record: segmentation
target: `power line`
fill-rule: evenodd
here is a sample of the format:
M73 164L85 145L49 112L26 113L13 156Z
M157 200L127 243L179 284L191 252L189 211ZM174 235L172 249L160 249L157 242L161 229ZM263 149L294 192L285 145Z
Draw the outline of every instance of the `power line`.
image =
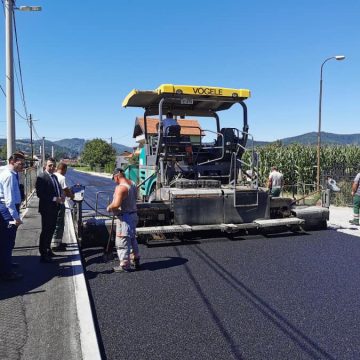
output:
M15 111L19 117L27 121L28 123L28 119L21 114L15 109ZM6 93L2 86L0 84L0 88L6 98Z
M37 140L41 140L41 138L38 134L34 125L33 123L32 126L33 132L35 136L37 139Z
M17 31L15 13L13 9L13 22L15 37L16 47L18 63L20 79L21 86L17 85L20 87L20 92L24 109L27 121L29 126L30 126L28 119L28 113L25 98L24 88L23 81L22 70L21 65L19 48L18 44L18 40ZM17 76L17 72L15 70L15 72Z
M2 86L0 85L1 90L3 93L6 98L6 93Z

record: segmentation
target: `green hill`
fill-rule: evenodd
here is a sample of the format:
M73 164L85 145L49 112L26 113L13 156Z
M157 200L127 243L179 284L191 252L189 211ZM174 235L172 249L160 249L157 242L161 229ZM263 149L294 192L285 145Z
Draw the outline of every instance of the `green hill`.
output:
M336 134L324 132L321 132L321 144L332 145L360 145L360 134ZM300 135L281 139L279 139L273 142L254 141L254 146L264 146L272 143L279 142L284 145L287 145L295 143L306 145L317 145L317 132L311 132ZM248 142L248 145L252 143Z
M52 146L54 147L54 151L57 158L61 157L74 158L78 157L81 153L87 140L79 138L73 138L69 139L64 139L52 142L45 139L45 146L46 154L50 155L52 150ZM360 145L360 134L337 134L322 132L321 135L321 143L331 145ZM296 136L280 139L273 142L258 141L254 141L254 146L264 146L275 142L279 142L284 145L295 143L306 145L317 145L317 132L311 132ZM21 150L31 155L30 139L20 139L16 141L16 149ZM118 155L125 151L133 152L133 148L120 144L114 143L112 144ZM39 154L42 141L40 140L34 140L34 154ZM0 139L0 147L6 145L6 139ZM248 141L248 146L251 146L251 140Z
M321 143L331 145L360 145L360 134L336 134L324 132L321 132ZM280 141L285 145L293 143L297 143L307 145L313 145L317 144L317 132L311 132L298 136L281 139Z
M87 140L78 138L73 138L71 139L64 139L52 142L45 139L45 150L46 156L50 156L52 152L52 147L54 147L54 151L55 157L60 158L77 158L81 153ZM16 149L23 151L28 154L31 154L31 150L30 139L17 139L16 142ZM118 155L125 151L129 151L132 152L133 148L120 144L114 143L112 144ZM34 154L39 156L40 152L40 148L42 145L42 139L33 141ZM6 139L1 138L0 141L0 147L6 146Z

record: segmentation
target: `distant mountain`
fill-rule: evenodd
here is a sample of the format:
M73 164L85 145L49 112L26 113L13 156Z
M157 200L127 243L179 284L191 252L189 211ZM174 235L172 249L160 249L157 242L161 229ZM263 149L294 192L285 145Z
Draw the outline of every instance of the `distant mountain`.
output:
M86 140L84 139L77 138L73 138L71 139L64 139L56 141L54 141L54 144L63 147L70 149L73 156L69 156L72 157L76 156L81 153L84 147Z
M54 153L57 158L61 157L64 158L75 158L79 156L83 150L86 140L78 138L74 138L70 139L64 139L52 142L45 139L45 151L49 156L52 152L52 147L54 147ZM28 154L31 154L31 148L30 139L20 139L16 141L16 149L23 151ZM112 145L116 151L118 155L125 151L133 152L133 148L121 144L113 143ZM42 140L34 140L33 142L34 154L37 155L40 153L40 148L42 145ZM0 147L6 145L6 139L0 139Z
M259 141L254 140L254 146L265 146L272 143L273 142ZM247 147L253 146L252 145L252 140L250 139L248 139L247 143Z
M321 132L321 144L342 145L360 145L360 134L336 134L324 132ZM307 145L313 145L317 144L317 132L312 132L293 137L285 138L280 140L283 145L287 145L293 143L297 143Z
M69 149L63 146L61 146L57 145L50 141L45 140L45 149L47 154L51 154L52 148L53 145L54 147L54 152L60 154L66 154L70 153ZM31 154L31 144L30 139L18 139L20 140L16 140L16 149L24 152L28 154ZM33 143L33 147L34 155L36 155L40 153L40 149L42 145L42 140L34 140ZM0 147L7 144L6 143L6 139L0 139Z
M117 154L120 154L126 151L130 152L131 154L133 151L133 149L134 148L123 145L115 143L112 143L112 147L116 150Z
M325 145L360 145L360 134L336 134L324 132L321 132L321 143ZM317 145L317 132L311 132L300 135L281 139L271 142L258 141L254 141L254 146L265 146L279 141L282 145L287 145L295 143L306 145ZM251 141L249 140L247 145L251 145Z
M75 158L80 155L87 140L79 138L72 138L70 139L64 139L52 142L45 139L45 146L46 154L51 154L52 146L54 147L55 157L64 157ZM360 134L337 134L322 132L321 135L321 143L331 145L360 145ZM295 143L306 145L317 145L317 132L310 132L297 136L280 139L273 142L258 141L254 141L254 146L264 146L272 143L279 142L284 145ZM16 141L16 148L25 152L30 155L31 153L30 139L21 139ZM113 143L112 144L118 155L126 151L132 152L133 148L121 144ZM37 139L34 143L34 154L39 154L42 141ZM0 147L6 144L6 139L0 139ZM251 141L249 140L247 145L250 146L252 145Z

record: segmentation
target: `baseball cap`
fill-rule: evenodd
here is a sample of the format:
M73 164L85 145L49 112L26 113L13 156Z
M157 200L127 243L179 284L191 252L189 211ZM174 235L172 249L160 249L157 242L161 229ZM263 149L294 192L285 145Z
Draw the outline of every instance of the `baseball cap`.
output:
M124 173L124 170L121 168L115 168L112 174L112 179L114 179L114 176L120 173Z

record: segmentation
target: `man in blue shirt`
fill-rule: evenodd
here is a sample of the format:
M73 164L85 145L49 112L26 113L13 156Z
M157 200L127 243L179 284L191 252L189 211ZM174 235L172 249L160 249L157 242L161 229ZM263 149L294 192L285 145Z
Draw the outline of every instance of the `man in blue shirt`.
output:
M18 173L22 171L25 161L24 155L20 153L14 153L9 159L9 163L0 173L0 257L0 278L4 280L17 280L22 278L22 274L16 272L12 270L13 265L11 261L12 253L15 243L17 227L22 224L22 219L21 221L19 211L21 200L21 196L19 186Z
M180 137L180 130L181 128L176 119L174 118L172 113L171 112L167 112L166 117L163 121L162 126L163 124L163 136L178 137L176 138Z

